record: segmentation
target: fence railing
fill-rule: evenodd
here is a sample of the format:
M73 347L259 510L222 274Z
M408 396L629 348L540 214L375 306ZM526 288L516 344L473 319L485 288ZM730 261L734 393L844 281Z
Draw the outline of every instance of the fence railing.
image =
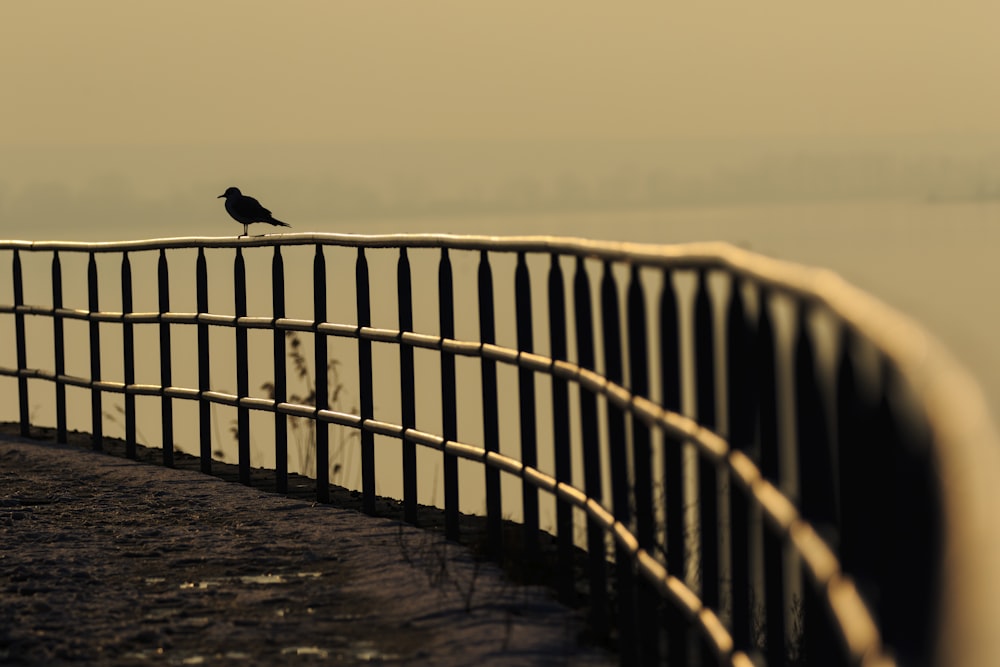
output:
M164 463L174 462L175 401L195 401L201 469L209 473L219 444L217 406L233 408L240 479L249 484L253 435L272 440L276 486L288 489L290 417L313 420L316 498L329 500L332 426L356 430L363 509L372 512L390 451L401 487L381 494L401 497L407 521L416 521L418 498L428 493L418 460L429 450L442 477L446 533L458 538L460 507L485 505L490 550L504 550L503 516L516 513L524 527L519 546L527 562L537 550L546 506L553 506L561 596L585 595L595 631L616 633L623 664L721 664L1000 664L1000 642L992 626L1000 615L1000 544L996 538L998 443L977 388L924 331L828 272L772 260L720 243L654 246L536 237L293 235L241 238L186 238L114 243L0 242L12 275L11 302L0 306L16 362L0 373L16 380L21 428L27 434L38 392L53 392L57 438L65 441L72 411L66 389L89 391L93 446L100 449L107 420L106 397L122 395L125 440L133 453L139 435L136 398L156 397ZM357 362L347 387L356 396L357 410L341 409L328 374L331 341L352 340ZM314 380L308 399L291 398L288 332L311 339ZM83 351L90 374L67 372L67 357ZM158 380L136 381L151 358L158 360ZM586 553L585 585L572 576L580 550ZM232 314L209 308L209 294L225 296ZM232 266L232 279L209 279L210 267ZM67 336L66 326L85 322L87 335ZM67 286L79 292L76 305L63 303ZM352 253L353 285L340 260ZM250 417L256 413L273 413L272 427ZM134 280L133 260L152 268ZM183 330L194 330L193 345L176 340ZM170 305L194 297L192 313ZM197 377L197 386L182 386L174 376ZM63 259L78 265L65 283ZM136 342L152 330L157 344ZM306 278L286 282L292 268ZM101 341L113 333L114 353ZM253 390L251 375L267 377Z

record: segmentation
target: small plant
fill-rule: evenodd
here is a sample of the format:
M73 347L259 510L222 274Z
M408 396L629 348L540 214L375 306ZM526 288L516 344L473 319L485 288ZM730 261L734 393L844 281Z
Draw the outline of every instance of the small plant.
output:
M300 390L288 394L288 402L316 407L316 383L308 358L302 352L302 342L297 332L289 331L285 333L288 344L288 357L292 364L293 376L301 385ZM294 437L299 469L304 474L315 470L316 421L310 418L292 416L289 420L291 432ZM346 446L360 436L355 429L335 428L336 435L330 458L330 480L336 482L337 476L349 469L349 458L353 449ZM330 359L325 368L329 395L327 408L344 413L344 402L345 386L341 380L339 370L340 362L336 359ZM260 386L268 398L275 400L275 387L273 382L266 382ZM234 420L230 429L234 439L239 439L238 427ZM359 411L355 405L345 411L356 415Z
M112 406L114 413L104 410L102 412L103 417L110 423L116 424L124 430L125 426L124 420L125 416L125 408L119 403L113 403ZM136 431L137 440L141 442L149 442L136 423L135 427ZM32 415L32 420L35 418Z

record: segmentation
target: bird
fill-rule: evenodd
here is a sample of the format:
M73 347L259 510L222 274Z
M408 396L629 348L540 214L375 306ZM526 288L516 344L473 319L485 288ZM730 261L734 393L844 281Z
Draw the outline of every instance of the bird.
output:
M233 219L244 225L244 233L240 236L248 236L248 224L261 222L270 224L274 226L291 227L288 223L275 219L269 210L263 207L257 199L242 194L238 187L228 187L224 193L216 198L225 198L225 209Z

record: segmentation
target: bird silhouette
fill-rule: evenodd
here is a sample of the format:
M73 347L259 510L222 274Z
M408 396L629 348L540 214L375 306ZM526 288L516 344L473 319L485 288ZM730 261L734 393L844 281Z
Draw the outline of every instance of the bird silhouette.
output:
M263 207L257 199L242 194L237 187L229 187L219 198L225 198L225 209L233 219L244 225L244 232L241 236L248 236L248 225L252 223L267 223L275 226L290 227L290 225L274 218L269 210Z

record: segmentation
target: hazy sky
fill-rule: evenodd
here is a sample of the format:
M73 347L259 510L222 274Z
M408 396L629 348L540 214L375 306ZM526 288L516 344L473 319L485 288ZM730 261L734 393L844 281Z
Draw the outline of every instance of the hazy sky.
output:
M479 2L434 0L387 2L330 0L173 2L43 0L2 4L0 11L0 79L4 87L0 143L57 144L215 143L574 138L602 139L699 137L770 138L998 134L1000 121L1000 39L1000 1L988 0L805 3L797 1L682 3L662 1L614 3L585 0Z

